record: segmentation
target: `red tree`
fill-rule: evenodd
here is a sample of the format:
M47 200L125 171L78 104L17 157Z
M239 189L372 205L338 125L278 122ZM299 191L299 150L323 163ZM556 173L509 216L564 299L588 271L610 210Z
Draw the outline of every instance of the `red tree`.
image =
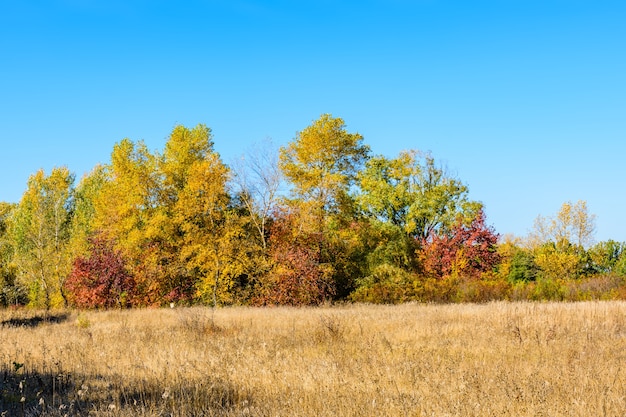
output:
M270 272L263 280L256 302L257 304L300 305L318 305L334 294L334 288L328 269L320 262L319 239L316 235L302 231L298 226L300 220L294 212L280 212L275 215L275 220L271 226L269 243L271 260L273 264Z
M500 261L500 256L495 249L499 236L495 232L493 228L486 225L484 212L481 210L469 225L465 225L459 220L448 234L438 235L432 234L422 242L421 257L425 275L441 278L456 274L462 277L471 278L479 278L483 272L492 270Z
M79 257L74 261L72 270L65 284L72 304L81 308L101 308L124 307L129 304L135 285L134 279L127 271L124 260L120 252L115 249L112 242L102 237L90 238L90 254L86 257Z

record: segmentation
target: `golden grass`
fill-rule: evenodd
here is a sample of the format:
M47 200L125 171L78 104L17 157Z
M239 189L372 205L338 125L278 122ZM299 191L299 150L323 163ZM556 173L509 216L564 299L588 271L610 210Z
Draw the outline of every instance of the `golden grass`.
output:
M40 321L36 312L0 310L0 415L15 416L27 415L162 416L625 416L626 409L626 302L549 303L499 303L482 305L449 305L353 306L307 309L279 308L226 308L213 311L206 308L50 313L53 320Z

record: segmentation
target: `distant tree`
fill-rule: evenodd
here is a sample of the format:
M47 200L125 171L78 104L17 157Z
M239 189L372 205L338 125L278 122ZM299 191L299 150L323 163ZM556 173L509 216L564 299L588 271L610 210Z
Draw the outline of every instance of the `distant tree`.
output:
M557 244L551 241L545 243L539 247L534 249L534 262L541 270L539 276L544 280L573 279L579 277L583 271L584 252L581 253L580 248L572 244L565 240Z
M541 269L536 263L533 253L524 249L519 249L513 256L511 262L510 271L507 278L512 282L525 281L523 282L535 281L540 273Z
M535 221L533 230L529 236L529 245L534 253L534 261L541 269L541 278L549 280L577 278L590 271L590 263L586 249L593 241L595 229L595 216L589 213L586 202L581 200L574 204L566 201L555 216L546 218L539 215Z
M625 242L618 242L611 240L596 243L587 251L591 261L591 267L594 273L615 273L622 274L626 273L626 244Z
M486 225L484 213L481 209L469 225L464 224L462 220L458 220L448 233L442 235L434 234L424 240L421 254L425 275L440 278L452 276L467 278L480 278L481 274L493 270L500 260L500 255L497 251L498 236L493 228Z
M546 218L540 215L536 218L533 230L530 235L530 239L531 245L538 246L550 241L556 244L563 244L570 243L576 245L581 249L587 247L593 243L595 231L595 215L589 213L586 201L580 200L576 203L564 202L556 216Z
M71 304L80 308L100 308L127 307L131 304L135 282L127 269L121 251L115 249L113 242L101 236L97 236L89 239L89 253L85 256L80 256L75 259L70 276L65 283L66 288L70 296Z

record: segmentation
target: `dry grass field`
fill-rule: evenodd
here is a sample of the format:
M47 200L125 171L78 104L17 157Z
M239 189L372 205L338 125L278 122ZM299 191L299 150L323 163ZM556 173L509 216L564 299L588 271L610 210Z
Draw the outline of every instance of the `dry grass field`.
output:
M480 305L452 305L350 306L307 309L279 308L190 308L89 312L0 311L0 416L441 416L626 416L626 302L552 303L499 303Z

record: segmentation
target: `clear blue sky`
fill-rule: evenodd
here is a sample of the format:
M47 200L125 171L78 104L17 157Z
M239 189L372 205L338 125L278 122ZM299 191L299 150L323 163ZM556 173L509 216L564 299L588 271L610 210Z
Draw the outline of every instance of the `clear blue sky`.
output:
M485 203L488 221L501 234L527 235L537 215L554 215L564 201L584 199L597 217L597 240L626 241L626 2L595 0L406 0L316 1L204 0L180 1L138 0L0 0L0 201L19 201L29 175L39 169L66 166L80 177L98 163L107 163L114 143L125 137L144 140L152 150L161 150L174 124L206 124L213 129L216 149L227 163L252 144L269 137L282 146L324 112L344 119L350 131L361 133L375 154L394 156L402 149L428 150L470 187L470 197Z

